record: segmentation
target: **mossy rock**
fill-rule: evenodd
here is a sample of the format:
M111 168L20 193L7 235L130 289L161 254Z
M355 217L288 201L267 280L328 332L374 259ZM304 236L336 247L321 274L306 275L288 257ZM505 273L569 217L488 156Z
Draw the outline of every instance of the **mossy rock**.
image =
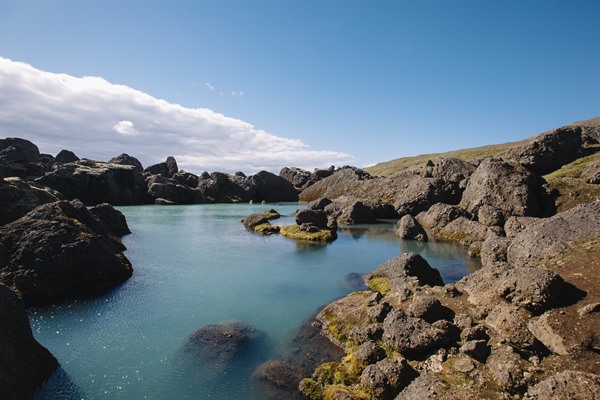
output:
M315 232L309 232L301 230L298 225L289 225L280 227L280 233L284 236L299 240L315 242L331 242L337 238L336 232L329 230L319 230Z
M369 285L376 291L382 294L384 294L388 293L391 289L391 280L389 277L385 276L377 276L370 279L369 280Z
M261 224L254 227L254 231L261 234L268 235L276 233L279 233L280 229L280 227L278 226L274 226L269 223L263 223L265 224Z
M271 209L262 213L262 215L266 218L270 220L273 219L277 219L281 217L280 213L273 209Z

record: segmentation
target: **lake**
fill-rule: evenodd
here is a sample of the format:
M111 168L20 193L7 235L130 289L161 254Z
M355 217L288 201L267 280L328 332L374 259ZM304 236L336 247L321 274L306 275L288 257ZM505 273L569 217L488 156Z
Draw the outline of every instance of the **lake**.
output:
M34 336L57 357L62 367L49 381L36 398L43 399L261 399L251 375L257 365L270 358L276 358L286 350L292 335L302 322L320 307L353 291L345 278L348 274L369 272L385 261L406 252L417 252L440 271L446 283L455 281L480 266L462 247L436 242L422 244L412 241L404 241L395 236L393 222L339 228L337 240L326 245L300 243L280 236L262 236L246 231L240 221L244 216L274 208L282 214L282 218L272 222L279 225L292 224L294 211L304 206L294 203L263 205L241 204L234 205L150 206L119 207L126 217L132 233L122 239L128 249L125 253L134 266L133 276L119 287L101 296L28 311ZM240 320L265 333L265 344L254 354L226 371L216 370L209 365L192 365L185 360L182 347L190 333L203 326L230 320Z

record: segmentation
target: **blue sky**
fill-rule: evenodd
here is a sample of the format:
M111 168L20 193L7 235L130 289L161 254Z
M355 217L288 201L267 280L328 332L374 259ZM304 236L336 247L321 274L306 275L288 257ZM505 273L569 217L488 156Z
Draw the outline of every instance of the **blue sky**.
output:
M308 168L348 164L363 166L400 157L519 140L553 128L600 115L600 1L124 1L0 1L0 53L2 64L0 136L24 136L38 144L43 152L54 153L65 147L84 157L106 159L125 151L148 165L175 154L182 167L197 173L203 170L248 171L267 169L276 172L285 164ZM74 87L86 86L85 95ZM85 81L82 77L98 77L95 81Z

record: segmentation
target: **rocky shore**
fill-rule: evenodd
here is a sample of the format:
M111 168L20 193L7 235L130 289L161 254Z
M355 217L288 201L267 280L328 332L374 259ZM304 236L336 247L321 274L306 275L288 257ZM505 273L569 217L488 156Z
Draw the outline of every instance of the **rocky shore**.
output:
M600 398L600 279L600 193L598 173L600 162L600 117L546 132L523 141L508 144L480 157L432 157L419 164L378 176L352 166L311 171L285 167L278 175L263 171L251 176L216 172L197 175L179 169L173 157L146 168L136 159L124 153L106 162L82 159L66 149L55 156L40 153L36 145L19 137L0 139L0 354L0 384L7 399L28 397L57 367L57 360L32 337L25 312L25 304L48 304L93 295L119 285L134 273L120 238L130 232L124 217L112 206L135 204L169 205L215 203L305 201L309 206L295 215L295 226L276 226L270 222L278 216L275 211L249 216L242 221L249 230L263 234L280 234L301 240L334 241L338 224L370 223L382 219L398 219L398 237L409 240L445 240L465 246L471 255L481 258L483 268L455 283L445 284L436 270L417 254L403 254L362 277L366 290L355 292L322 308L298 334L298 353L263 364L255 373L256 380L285 398L338 399L453 399L457 398L588 399ZM237 322L201 328L190 337L192 352L204 354L203 342L213 344L222 330L237 340L224 359L235 354L260 335Z

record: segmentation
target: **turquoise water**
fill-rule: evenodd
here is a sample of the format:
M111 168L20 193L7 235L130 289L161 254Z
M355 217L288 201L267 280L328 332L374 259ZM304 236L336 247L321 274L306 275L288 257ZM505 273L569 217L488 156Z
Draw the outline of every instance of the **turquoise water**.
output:
M385 261L404 252L413 251L419 253L441 272L445 282L455 281L477 266L463 248L441 243L422 244L398 239L393 233L394 223L384 223L339 229L339 239L328 245L301 244L279 236L260 236L246 231L240 221L243 217L273 207L284 216L275 224L292 224L292 213L301 205L288 204L255 205L138 206L118 208L126 215L132 234L125 237L126 255L134 265L134 274L127 282L103 296L30 311L30 320L35 337L57 357L63 368L48 383L38 397L44 399L264 399L250 376L257 365L284 352L295 329L321 306L352 291L344 278L350 273L367 273ZM232 369L221 370L204 363L190 363L181 349L189 333L207 324L214 324L228 320L241 320L264 332L266 340L251 356L238 360Z

